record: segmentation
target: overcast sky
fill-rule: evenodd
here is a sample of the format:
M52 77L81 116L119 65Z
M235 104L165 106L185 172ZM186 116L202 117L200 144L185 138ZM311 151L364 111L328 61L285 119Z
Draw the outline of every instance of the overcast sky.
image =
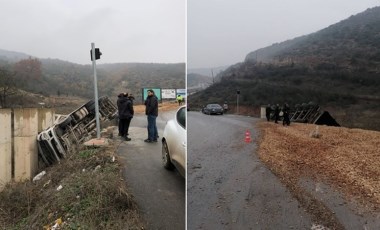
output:
M338 22L351 16L364 11L368 8L380 5L380 0L188 0L187 7L188 34L187 45L188 49L187 54L187 60L188 68L216 67L234 64L243 61L246 55L251 51L268 46L272 44L315 32Z
M81 64L91 64L90 57L91 42L95 42L96 47L99 47L103 54L98 62L103 63L128 62L149 62L170 63L185 62L186 58L186 0L180 0L54 0L0 0L0 49L22 52L41 58L55 58Z

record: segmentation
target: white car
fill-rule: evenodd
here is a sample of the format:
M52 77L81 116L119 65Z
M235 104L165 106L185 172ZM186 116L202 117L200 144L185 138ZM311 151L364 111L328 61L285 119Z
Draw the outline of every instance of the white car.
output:
M171 170L175 167L183 178L186 174L186 147L187 143L186 134L186 106L181 106L176 112L174 118L168 121L165 127L162 139L162 158L163 166L167 169Z

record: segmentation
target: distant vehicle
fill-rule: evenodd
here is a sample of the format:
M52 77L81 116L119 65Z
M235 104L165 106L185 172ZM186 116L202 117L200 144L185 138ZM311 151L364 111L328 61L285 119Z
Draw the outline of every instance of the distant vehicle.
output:
M213 114L219 114L223 115L224 111L223 107L221 105L217 104L209 104L205 106L202 110L203 113L206 114L210 115Z
M183 178L186 174L186 147L187 143L186 134L186 106L181 106L176 112L174 118L168 121L164 129L162 140L162 162L164 167L169 170L176 168Z
M96 127L95 110L95 100L91 100L67 115L59 115L52 126L38 134L37 139L39 156L47 166L59 161L72 151L76 144L81 143L94 132ZM99 107L99 115L101 120L114 119L117 114L117 107L106 97L102 97L98 99Z

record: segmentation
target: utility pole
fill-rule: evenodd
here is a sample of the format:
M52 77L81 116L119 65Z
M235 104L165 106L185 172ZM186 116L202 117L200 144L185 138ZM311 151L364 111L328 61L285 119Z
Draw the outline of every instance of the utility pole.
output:
M236 94L237 92L237 114L239 114L239 100L240 90L237 90Z
M213 69L211 69L212 75L212 82L214 85L215 81L214 78Z
M91 57L93 70L94 76L94 85L95 103L95 111L96 123L97 139L100 139L100 131L99 112L98 91L97 82L96 63L96 59L100 59L100 56L101 54L98 48L96 50L95 48L95 44L93 43L91 43Z

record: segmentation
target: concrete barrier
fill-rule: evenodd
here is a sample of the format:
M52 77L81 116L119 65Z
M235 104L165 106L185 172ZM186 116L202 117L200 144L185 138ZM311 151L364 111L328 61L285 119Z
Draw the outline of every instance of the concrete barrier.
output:
M260 113L260 118L262 119L266 119L266 106L261 106Z
M55 116L54 110L50 109L42 108L40 109L38 109L38 132L40 132L44 130L53 125Z
M54 121L54 110L50 109L36 108L22 108L18 109L0 109L0 122L1 126L0 139L0 191L4 186L4 185L13 179L16 181L21 181L30 179L37 173L38 167L38 150L36 138L38 133L52 125Z
M38 109L34 108L29 109L14 109L14 157L15 161L14 172L15 181L21 181L26 179L30 179L37 171L38 163L38 150L36 138L38 133Z
M0 137L0 190L9 182L11 181L12 177L12 141L11 118L11 109L0 109L0 122L1 126Z

